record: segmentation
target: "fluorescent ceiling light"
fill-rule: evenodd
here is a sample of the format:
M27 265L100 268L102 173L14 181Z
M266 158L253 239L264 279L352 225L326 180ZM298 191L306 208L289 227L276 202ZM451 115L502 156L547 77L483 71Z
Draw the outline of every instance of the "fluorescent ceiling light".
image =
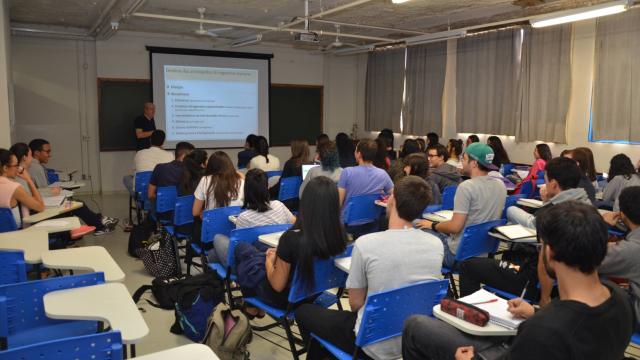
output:
M334 51L333 54L337 56L344 56L357 54L364 53L375 50L375 46L371 45L367 45L365 46L355 47L349 48L345 48Z
M408 45L416 45L448 40L450 39L459 38L466 36L467 31L463 29L453 30L436 33L429 34L417 36L405 39L405 43Z
M254 44L259 43L262 39L262 34L257 34L259 35L255 35L243 38L235 41L230 44L232 48L245 46Z
M409 1L411 0L392 0L392 3L395 4L399 4L404 3Z
M589 7L564 11L554 13L544 16L537 17L530 20L531 27L539 28L589 19L609 15L620 13L626 11L629 4L629 0L620 0Z

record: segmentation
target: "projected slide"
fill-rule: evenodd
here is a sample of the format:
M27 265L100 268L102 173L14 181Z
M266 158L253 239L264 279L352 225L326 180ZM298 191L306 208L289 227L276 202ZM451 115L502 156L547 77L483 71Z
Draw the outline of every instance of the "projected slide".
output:
M258 133L259 121L259 111L258 70L226 68L168 65L164 65L164 98L167 141L180 141L235 140L242 139L252 133Z

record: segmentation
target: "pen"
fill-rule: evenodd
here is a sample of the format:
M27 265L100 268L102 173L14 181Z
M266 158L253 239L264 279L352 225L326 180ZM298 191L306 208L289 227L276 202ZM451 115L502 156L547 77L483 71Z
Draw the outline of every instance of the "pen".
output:
M520 296L521 299L523 299L526 294L527 288L529 284L529 279L525 284L524 288Z
M497 299L493 299L489 300L480 302L470 303L468 304L472 305L477 305L491 303L496 302L499 300Z

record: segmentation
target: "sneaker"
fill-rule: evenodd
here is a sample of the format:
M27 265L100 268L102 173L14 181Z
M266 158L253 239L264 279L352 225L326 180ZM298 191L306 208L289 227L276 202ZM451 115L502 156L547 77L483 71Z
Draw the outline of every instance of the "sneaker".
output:
M73 240L77 240L83 237L83 236L95 231L96 228L93 226L83 225L78 228L71 230L71 239Z
M101 236L110 233L114 231L114 228L112 227L104 226L102 230L97 230L94 232L94 236Z
M119 223L119 219L115 218L107 217L108 216L103 216L102 220L102 224L106 227L116 228L114 227Z

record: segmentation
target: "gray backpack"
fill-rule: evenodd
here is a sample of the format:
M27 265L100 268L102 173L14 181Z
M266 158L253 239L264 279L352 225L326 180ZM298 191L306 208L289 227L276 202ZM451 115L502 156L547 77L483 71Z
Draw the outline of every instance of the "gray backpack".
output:
M219 304L208 320L208 326L207 333L202 343L209 346L221 360L245 360L249 359L249 353L246 346L252 341L252 330L249 320L246 315L239 310L233 310L224 304Z

